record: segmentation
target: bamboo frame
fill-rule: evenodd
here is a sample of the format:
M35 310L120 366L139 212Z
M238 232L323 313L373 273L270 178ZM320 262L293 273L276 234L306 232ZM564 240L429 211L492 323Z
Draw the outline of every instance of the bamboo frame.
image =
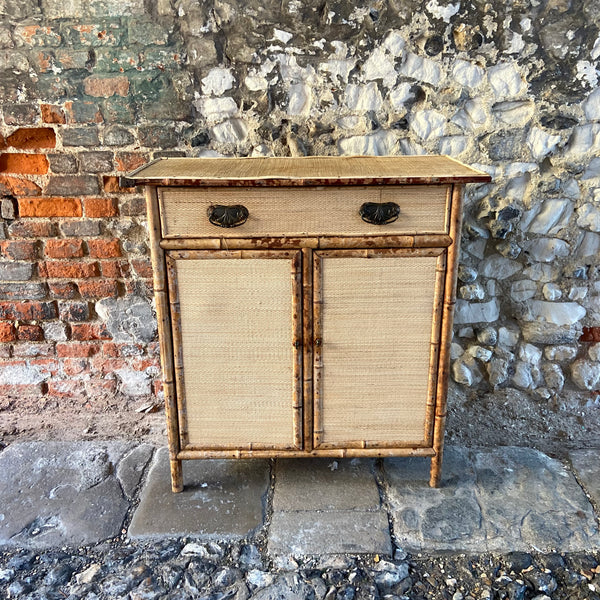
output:
M303 248L320 249L410 248L427 248L447 247L451 245L453 239L447 234L432 233L415 235L348 236L296 237L285 237L279 236L247 238L189 238L179 239L171 238L161 240L160 245L161 249L174 251L183 250L212 250L293 249Z
M169 286L173 343L178 351L174 354L175 374L178 389L180 442L182 450L190 448L188 432L186 400L183 359L183 347L181 333L181 314L179 300L177 276L177 261L185 260L254 259L288 259L292 262L290 272L292 293L291 297L292 313L292 327L290 333L290 342L292 346L293 363L292 398L292 425L294 444L290 446L284 445L270 445L252 444L253 448L264 450L285 452L291 449L301 449L303 445L303 421L304 417L303 398L304 379L303 356L304 337L303 322L303 272L302 251L298 249L290 250L182 250L170 251L166 257ZM202 451L230 451L231 447L205 446Z
M171 328L167 290L167 281L165 269L165 258L164 253L160 246L160 222L156 188L146 186L146 196L147 214L153 274L153 279L159 335L160 354L163 377L163 386L165 401L165 405L172 491L180 493L183 489L182 463L178 456L180 450L179 429L179 421L176 417L177 413L177 397L175 385L172 339L170 333Z
M309 452L313 450L313 366L313 287L313 254L309 249L303 248L302 253L303 277L302 275L303 295L303 362L304 366L303 374L304 434L303 438L305 451Z
M443 457L444 434L447 409L447 395L450 355L450 346L452 338L452 334L459 254L463 212L462 208L463 202L461 185L454 185L452 192L449 231L454 243L448 248L447 267L447 275L445 281L443 310L437 378L437 394L433 438L433 448L436 454L431 458L430 487L438 487L441 479L441 468Z
M430 457L434 456L434 450L429 447L418 448L412 447L407 448L375 449L342 448L321 450L317 449L310 451L286 451L283 455L281 451L272 450L183 450L179 452L178 459L183 460L197 459L230 458L261 458L265 459L278 458L296 458L319 457L347 458L358 457L408 457L415 456Z
M313 355L313 448L318 449L321 443L323 434L322 411L322 378L323 374L322 345L322 307L323 303L322 294L322 262L321 255L315 252L313 255L313 278L312 282L313 292L312 298L313 312L313 337L312 341Z

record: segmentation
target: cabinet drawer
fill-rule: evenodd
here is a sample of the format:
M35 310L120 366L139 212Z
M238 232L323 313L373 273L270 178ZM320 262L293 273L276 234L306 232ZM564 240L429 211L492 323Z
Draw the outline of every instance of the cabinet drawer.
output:
M159 188L162 233L165 238L231 237L409 234L420 233L446 233L448 225L447 214L451 185L429 185L425 186L395 186L281 187L255 187ZM392 203L397 203L400 215L394 222L378 225L365 222L358 213L364 203ZM240 206L247 208L247 219L240 226L222 227L209 222L209 210L215 206Z

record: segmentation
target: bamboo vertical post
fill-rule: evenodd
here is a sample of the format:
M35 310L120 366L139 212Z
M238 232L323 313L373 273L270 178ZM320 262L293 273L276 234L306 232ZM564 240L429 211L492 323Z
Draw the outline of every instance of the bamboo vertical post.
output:
M303 386L304 382L303 373L303 328L302 275L303 271L302 260L302 253L299 249L292 259L291 278L292 276L292 312L293 342L294 350L293 355L294 359L293 370L293 421L294 443L295 447L301 449L303 442Z
M160 245L161 233L157 189L152 186L146 186L146 194L147 214L153 272L153 281L159 334L160 354L162 368L168 443L169 451L172 492L181 492L183 488L182 462L178 457L180 450L179 431L177 413L176 393L174 379L173 350L169 309L164 252Z
M315 252L313 256L313 337L312 341L313 357L313 440L314 448L318 448L322 440L323 433L322 410L322 369L323 365L322 354L322 302L322 259L319 253Z
M302 280L303 292L303 374L304 434L303 438L305 451L309 452L313 450L313 438L312 434L313 426L313 356L312 341L313 333L312 329L313 325L313 300L312 296L313 266L313 252L309 249L305 247L302 251L302 258L303 276Z
M433 448L436 454L431 458L430 487L438 487L441 479L441 470L443 454L445 424L447 411L447 394L449 370L450 346L452 338L454 310L456 295L457 274L463 211L462 186L454 183L452 192L449 234L453 241L452 245L448 248L447 265L447 272L444 292L443 315L443 324L440 337L439 364L437 383L437 394L433 440Z

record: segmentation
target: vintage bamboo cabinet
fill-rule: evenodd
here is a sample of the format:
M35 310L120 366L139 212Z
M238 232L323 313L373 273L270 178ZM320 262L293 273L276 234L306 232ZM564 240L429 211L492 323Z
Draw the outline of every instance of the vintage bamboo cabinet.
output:
M431 456L431 486L439 485L444 433L449 356L462 209L462 183L488 181L490 176L443 156L420 157L340 157L205 159L172 158L155 161L128 176L127 185L145 185L167 418L173 492L183 490L181 460L198 458L394 456Z

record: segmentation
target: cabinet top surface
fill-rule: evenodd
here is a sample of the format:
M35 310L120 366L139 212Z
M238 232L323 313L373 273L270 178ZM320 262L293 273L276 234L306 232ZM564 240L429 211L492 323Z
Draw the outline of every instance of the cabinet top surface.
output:
M320 185L419 184L483 182L490 180L490 176L486 173L465 165L447 156L404 156L384 157L347 156L343 157L258 158L171 158L158 160L140 168L127 176L121 184L130 185L182 186L259 185L285 186L302 185Z

